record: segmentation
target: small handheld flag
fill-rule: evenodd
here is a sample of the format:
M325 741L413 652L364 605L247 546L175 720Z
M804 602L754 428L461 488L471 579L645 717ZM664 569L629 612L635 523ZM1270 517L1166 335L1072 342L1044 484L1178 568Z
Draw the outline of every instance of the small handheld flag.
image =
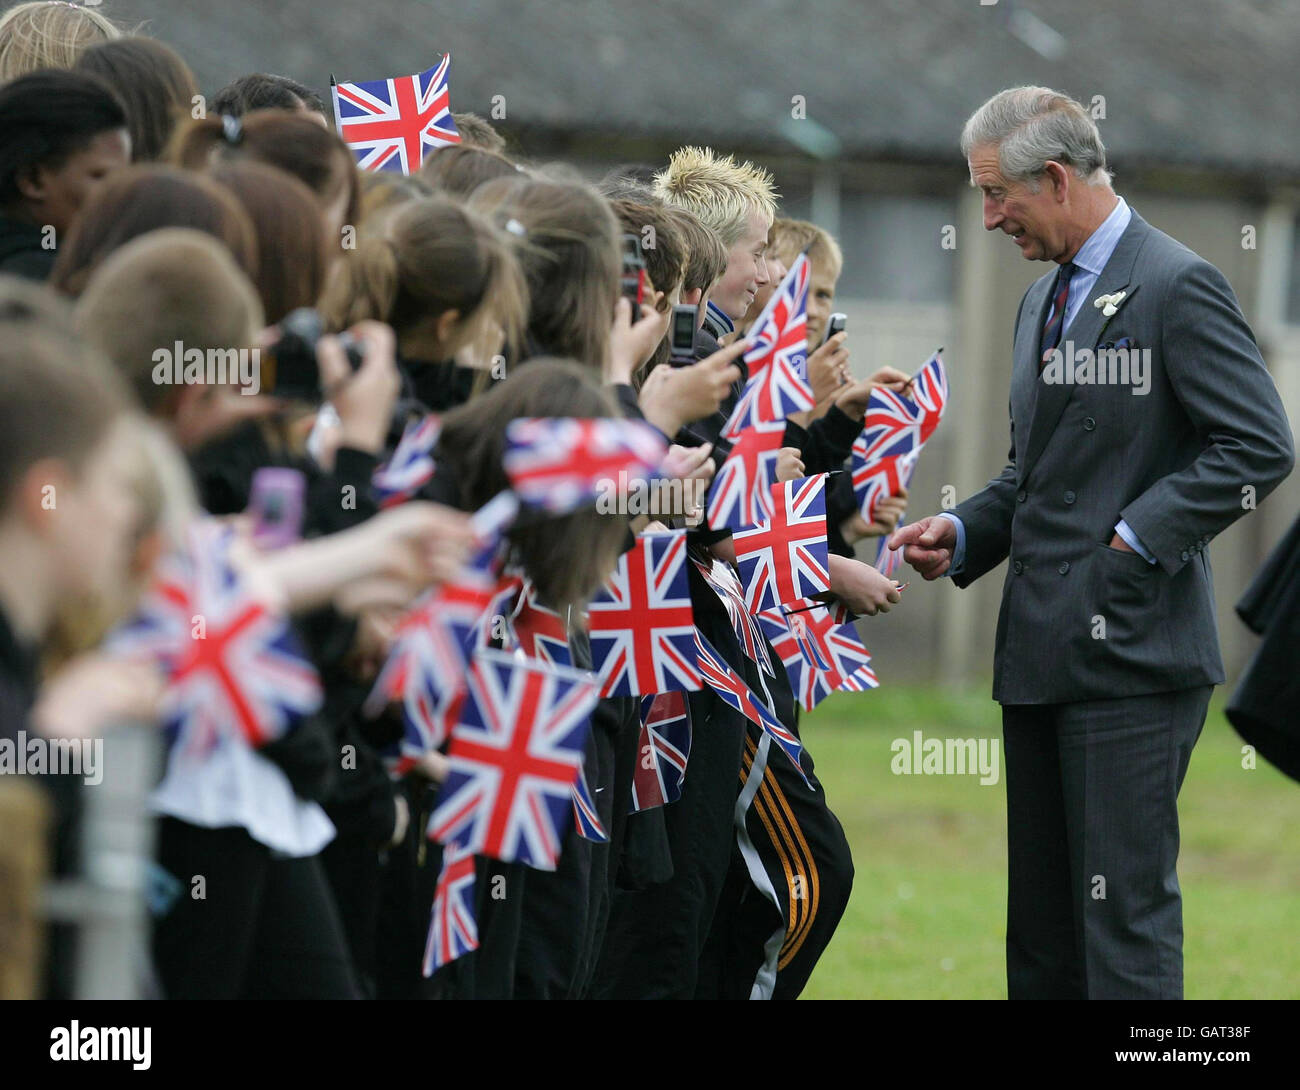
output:
M356 156L359 168L363 170L397 172L407 175L417 174L429 151L462 142L450 112L448 74L450 57L447 53L436 66L416 75L361 82L338 82L331 85L336 125L340 136Z
M665 805L680 798L685 780L692 738L692 730L688 699L683 691L671 691L642 698L640 714L641 725L629 813Z
M507 443L503 463L512 487L522 503L555 514L565 514L602 495L617 496L635 482L655 479L667 448L661 436L652 427L639 421L608 418L521 418L511 421L506 430Z
M598 698L596 684L587 672L549 666L491 649L478 651L469 667L467 695L447 753L451 769L438 797L427 831L431 838L505 861L519 861L538 869L555 870L567 822L572 820L573 790L583 763L590 713Z
M824 473L773 485L772 518L756 528L732 535L741 580L745 586L746 602L752 613L826 592L830 586L826 517L825 485L827 477Z
M738 441L744 429L758 423L784 420L789 414L814 409L813 392L807 380L806 306L810 280L810 268L806 254L799 254L752 328L756 331L744 356L750 378L723 431L724 438L732 442Z
M685 530L640 534L634 547L620 556L616 570L589 602L588 619L593 667L601 681L601 696L645 695L673 689L698 690L701 684L695 664L694 619L685 564L688 555Z
M211 519L199 520L189 532L185 549L161 562L159 576L146 593L135 617L111 635L107 647L112 653L153 658L161 666L166 682L161 715L170 739L205 753L218 745L235 739L257 749L289 732L319 707L322 694L317 672L302 653L285 618L275 613L256 595L231 556L235 531Z
M440 432L440 420L431 414L408 424L397 446L388 460L373 472L371 484L372 492L381 509L409 500L434 475L435 469L432 453Z

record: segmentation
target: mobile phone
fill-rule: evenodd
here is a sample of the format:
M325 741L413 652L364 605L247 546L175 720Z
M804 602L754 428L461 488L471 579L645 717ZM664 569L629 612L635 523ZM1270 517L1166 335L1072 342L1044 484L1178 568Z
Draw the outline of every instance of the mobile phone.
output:
M247 510L253 517L253 542L260 549L275 549L294 543L300 539L304 514L306 483L305 475L298 470L276 467L264 467L256 470L252 478L249 504Z
M638 236L634 234L623 234L622 239L622 283L621 292L632 304L634 322L640 318L640 306L645 300L646 266Z
M832 337L845 330L847 319L846 313L840 312L836 312L831 314L827 322L825 333L822 344L825 344Z
M691 304L678 304L673 307L670 335L670 363L674 366L684 366L694 364L696 360L694 347L698 316L698 306Z
M262 354L270 366L264 369L262 376L262 390L277 397L313 402L321 401L320 379L316 353L317 343L324 332L323 321L319 313L312 308L302 307L291 312L278 324L279 340ZM354 373L362 365L363 355L360 344L347 332L338 336L351 369Z

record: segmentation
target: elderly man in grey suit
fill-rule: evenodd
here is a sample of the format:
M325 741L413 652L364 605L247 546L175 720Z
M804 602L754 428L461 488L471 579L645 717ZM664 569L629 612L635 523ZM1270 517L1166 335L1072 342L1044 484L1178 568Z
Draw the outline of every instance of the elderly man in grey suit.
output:
M1179 840L1176 800L1215 685L1223 682L1207 544L1286 477L1294 463L1293 439L1278 394L1227 280L1212 265L1144 221L1113 189L1098 128L1076 100L1042 87L1019 87L996 94L969 119L961 136L972 184L983 192L985 228L1008 234L1026 259L1056 264L1025 293L1016 321L1010 402L1011 446L1006 467L983 490L952 510L903 527L890 541L927 580L948 574L962 588L1009 558L996 636L993 697L1003 705L1009 848L1007 969L1010 998L1182 998L1182 912L1176 868Z

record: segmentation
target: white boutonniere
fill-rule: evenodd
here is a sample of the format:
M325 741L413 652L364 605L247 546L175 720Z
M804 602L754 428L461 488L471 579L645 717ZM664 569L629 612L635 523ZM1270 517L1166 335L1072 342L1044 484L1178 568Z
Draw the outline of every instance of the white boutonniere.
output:
M1109 318L1114 315L1127 297L1128 293L1122 290L1109 294L1103 294L1096 297L1093 301L1094 308L1102 309L1104 317Z

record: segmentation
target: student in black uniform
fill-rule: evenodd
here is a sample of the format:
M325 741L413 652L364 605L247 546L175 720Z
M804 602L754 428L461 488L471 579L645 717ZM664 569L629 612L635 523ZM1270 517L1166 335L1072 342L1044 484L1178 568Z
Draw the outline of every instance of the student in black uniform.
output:
M403 388L384 445L385 454L393 451L406 425L430 412L444 412L465 403L493 382L493 359L500 361L504 340L520 340L527 304L525 284L508 238L483 216L443 197L412 197L389 210L374 233L363 223L358 248L340 265L320 307L327 327L340 330L367 321L382 321L393 327ZM417 769L394 787L414 819L394 844L376 842L368 833L359 843L342 836L326 851L358 959L380 997L409 996L421 992L420 964L437 872L437 858L429 858L424 831L435 788ZM378 768L376 741L400 737L400 730L386 734L352 711L352 743ZM355 685L352 708L358 708L367 688ZM376 617L381 624L393 621L394 611ZM358 798L352 808L370 805Z
M585 962L591 886L590 845L568 828L557 873L479 858L476 887L480 948L437 972L431 994L441 998L486 998L565 997L574 991ZM618 416L611 396L599 387L589 369L571 361L536 358L474 401L447 415L435 457L439 468L425 492L428 497L472 512L509 486L502 464L507 423L520 416ZM610 573L626 541L626 522L596 513L594 505L560 517L523 516L509 534L509 564L520 568L536 587L539 600L562 613L571 606L580 608ZM440 865L441 849L430 843L428 857L435 868ZM604 728L594 720L593 733Z
M86 74L50 70L31 73L0 87L0 272L45 281L52 268L56 254L84 203L102 179L129 164L131 152L126 113L120 101L102 82Z
M51 296L11 277L0 278L0 480L5 481L0 503L0 739L7 746L24 746L39 734L72 737L97 735L107 724L142 719L158 698L161 683L152 671L85 654L69 662L42 663L66 620L98 613L87 605L118 600L120 588L129 583L142 508L136 492L137 461L130 392L104 358L68 333L72 323L66 308ZM50 797L53 820L48 846L51 873L66 877L76 868L81 777L45 774L35 778ZM67 998L71 995L74 950L70 928L54 927L47 936L46 997Z
M504 345L520 343L528 311L527 287L509 237L482 215L451 199L438 196L408 200L385 217L379 234L363 232L357 248L340 267L321 304L328 327L341 330L366 319L385 322L395 330L407 396L431 411L442 412L468 400L471 394L504 375Z
M730 916L735 897L746 891L733 875L741 861L731 847L738 779L746 779L745 761L768 746L756 727L740 719L734 752L693 751L686 791L664 816L673 823L689 809L706 806L674 842L674 879L652 892L660 899L652 903L645 896L627 897L617 907L602 965L603 994L714 997L750 994L757 964L765 960L768 933L736 936ZM750 165L719 158L706 149L682 149L657 180L656 195L695 213L718 233L728 249L728 267L713 289L700 338L706 347L730 335L769 279L763 253L775 206L770 177ZM788 798L806 803L810 865L819 865L821 935L828 939L847 901L851 864L843 834L819 791L805 788L802 796L791 786ZM702 618L720 613L717 651L757 694L769 696L781 721L796 731L793 702L781 667L774 682L766 684L759 667L745 656L714 591L703 585L693 595L697 626L709 636ZM832 588L872 613L899 599L892 583L865 566L837 557L832 566ZM736 391L711 418L692 425L686 433L696 441L711 441L719 465L728 450L720 432L740 390ZM716 704L724 721L731 710L706 690L691 697L693 718L707 717ZM785 438L786 446L810 445L800 425L790 420ZM707 539L716 553L729 560L728 535L710 531ZM752 994L773 995L775 967ZM643 922L669 920L667 935ZM729 737L719 729L706 737L710 744ZM695 774L704 770L718 773L705 784ZM798 775L778 765L772 775Z

